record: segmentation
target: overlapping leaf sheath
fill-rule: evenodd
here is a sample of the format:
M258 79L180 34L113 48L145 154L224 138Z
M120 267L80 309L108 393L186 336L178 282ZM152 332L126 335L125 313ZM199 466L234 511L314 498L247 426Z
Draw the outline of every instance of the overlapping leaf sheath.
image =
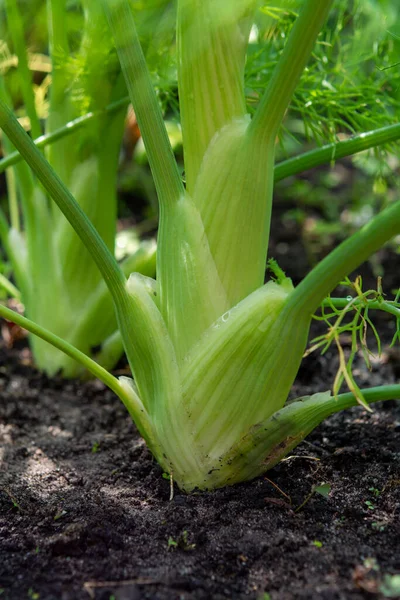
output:
M293 311L285 311L286 302L293 288L289 278L279 284L271 281L215 320L203 333L181 360L177 360L174 344L159 308L159 286L154 281L135 274L131 276L127 285L126 307L121 303L118 311L120 327L142 405L143 420L146 424L144 434L158 460L184 490L214 487L216 479L215 471L220 471L218 481L226 481L237 476L230 466L231 459L244 452L237 440L247 438L250 432L283 406L303 353L308 333L309 317L304 318ZM138 321L142 326L139 332L133 327ZM247 478L244 469L241 476Z
M216 2L212 0L178 0L178 76L184 150L186 190L179 181L128 4L125 0L109 0L105 5L156 183L160 204L156 286L135 276L128 283L130 299L125 308L117 305L119 324L138 390L158 449L153 450L162 465L185 490L212 487L240 477L229 465L242 451L240 440L248 440L251 431L283 407L298 368L305 347L311 315L305 307L302 312L287 306L293 290L290 279L263 285L269 233L276 125L254 128L246 111L244 92L244 63L252 13L256 4L251 0ZM243 463L242 478L249 476ZM156 133L162 146L156 145ZM317 19L323 20L324 9Z

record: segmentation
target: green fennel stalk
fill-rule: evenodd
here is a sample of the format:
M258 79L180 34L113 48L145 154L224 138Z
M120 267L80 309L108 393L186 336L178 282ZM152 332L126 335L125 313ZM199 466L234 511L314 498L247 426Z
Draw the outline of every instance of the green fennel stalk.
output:
M0 125L75 229L96 262L112 295L121 335L135 383L121 382L135 400L134 418L159 463L183 490L209 489L250 479L272 467L328 415L358 403L353 393L332 398L328 392L287 403L287 398L306 346L312 315L337 282L400 230L400 201L394 203L319 263L296 289L283 274L263 286L272 199L275 137L295 87L333 2L306 0L253 119L246 114L243 93L244 54L255 3L250 0L215 2L208 0L178 0L178 72L187 185L183 186L167 137L163 120L142 52L128 0L102 0L141 130L160 201L160 223L157 258L157 281L134 273L126 280L103 241L38 150L19 127L10 110L0 101ZM366 402L399 397L400 385L363 391ZM101 374L104 381L121 396L117 384ZM61 346L41 328L38 334ZM36 327L25 320L26 328ZM63 346L71 355L75 350Z

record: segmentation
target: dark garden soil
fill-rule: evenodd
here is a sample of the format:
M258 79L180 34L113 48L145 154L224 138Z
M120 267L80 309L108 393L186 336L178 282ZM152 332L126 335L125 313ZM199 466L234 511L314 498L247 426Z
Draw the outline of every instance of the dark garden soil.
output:
M120 402L99 382L80 383L46 379L24 363L26 352L0 350L0 599L95 600L183 599L363 600L396 597L394 573L400 573L399 524L400 470L400 406L395 401L376 405L372 414L358 408L331 417L294 451L294 455L255 481L211 493L184 495L177 490L170 501L170 486L143 443ZM295 397L329 389L337 368L337 358L333 351L324 356L312 355L305 360L292 393ZM370 386L399 381L400 360L395 351L389 351L390 322L382 320L383 360L374 362L370 373L359 359L354 367L361 385ZM313 487L325 483L328 496L313 492ZM399 277L392 263L388 271Z

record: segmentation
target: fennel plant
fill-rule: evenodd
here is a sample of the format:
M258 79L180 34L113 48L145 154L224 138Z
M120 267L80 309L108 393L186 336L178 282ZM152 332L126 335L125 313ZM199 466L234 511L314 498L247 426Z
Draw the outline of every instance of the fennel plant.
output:
M107 24L97 0L82 0L83 30L79 44L69 36L66 4L65 0L49 0L47 6L49 45L52 68L45 128L45 135L54 137L59 129L79 119L89 111L98 115L88 126L72 133L68 138L61 138L44 149L48 161L71 191L100 234L110 252L114 252L117 214L116 195L118 159L123 135L126 107L125 88L119 65L106 41ZM0 212L0 235L13 269L17 290L28 317L62 337L109 368L113 367L123 352L119 337L110 294L89 253L58 208L53 204L49 205L45 190L26 164L19 163L6 170L10 220ZM24 36L22 13L16 0L5 0L8 33L18 61L17 73L22 97L32 136L40 140L42 136L41 114L38 109ZM82 371L81 365L64 354L51 348L38 337L32 335L30 339L35 365L49 375L60 372L66 377L78 376ZM120 267L127 273L136 270L153 276L155 267L155 243L145 242ZM0 80L0 98L11 106L6 75ZM3 146L10 156L12 144L5 137ZM111 103L116 107L112 112L103 110Z
M92 256L112 296L120 333L134 378L116 378L71 345L33 322L0 307L0 312L82 363L120 396L160 465L183 490L210 489L253 478L269 469L295 447L324 417L360 402L360 395L352 392L332 397L329 392L287 402L287 398L303 356L313 315L338 282L400 231L400 201L391 205L319 263L297 287L275 267L276 280L264 284L274 177L274 152L277 133L289 103L334 1L305 0L252 119L247 113L244 95L244 68L247 44L257 0L178 0L177 11L178 79L185 165L185 186L178 170L136 31L129 0L102 0L132 102L134 106L152 170L160 206L156 281L134 272L127 279L96 230L64 184L21 128L3 101L0 105L1 127L65 215ZM400 397L400 385L362 390L362 403ZM299 160L302 165L331 159L324 149ZM373 300L400 320L399 303L387 303L380 297ZM281 168L281 177L296 170L292 163ZM390 128L379 134L387 141L394 130ZM363 136L351 143L366 143Z

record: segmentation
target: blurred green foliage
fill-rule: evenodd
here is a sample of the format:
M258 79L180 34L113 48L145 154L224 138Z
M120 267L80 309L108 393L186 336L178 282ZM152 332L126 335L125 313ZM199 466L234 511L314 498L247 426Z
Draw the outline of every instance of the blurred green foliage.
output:
M336 0L328 21L320 36L311 60L297 88L280 134L277 156L279 160L323 143L332 142L344 136L370 130L397 121L400 97L400 20L397 0ZM340 233L349 227L358 226L388 202L399 180L398 145L363 152L332 171L325 169L305 178L279 183L276 194L290 206L289 217L303 223L311 207L316 210L316 218L322 232ZM176 72L175 23L176 0L131 0L139 35L164 113L168 119L179 122L179 111ZM302 4L302 0L259 0L254 24L251 33L246 66L246 97L249 110L255 109ZM19 0L24 17L27 45L30 54L47 54L47 31L46 0ZM108 32L104 32L104 45L98 49L97 56L83 62L66 57L65 67L71 71L71 81L80 97L82 114L90 108L84 100L84 81L88 64L115 58ZM7 68L13 49L8 35L4 11L4 0L0 0L0 69L6 74L8 87L17 108L20 97L15 69ZM124 193L137 188L138 195L145 196L154 206L154 190L146 165L134 168L125 161L121 178ZM82 0L66 0L68 9L68 28L71 45L79 45L82 28ZM47 73L38 73L34 76L37 87L37 102L42 102L41 117L46 114Z
M400 98L400 70L394 66L400 61L400 21L397 0L336 0L328 21L320 36L311 60L294 95L285 125L286 131L297 136L301 134L318 142L334 141L338 132L354 133L375 128L393 121L396 116L396 106ZM178 98L176 78L175 17L176 0L131 0L137 26L146 57L165 112L178 113ZM302 0L260 0L251 34L246 67L246 92L249 110L254 110L282 49L302 3ZM20 0L21 10L24 16L27 45L30 53L47 53L46 0ZM68 28L71 44L80 42L82 19L82 2L78 0L67 0ZM4 14L4 0L0 0L0 65L12 52ZM113 52L106 32L102 52ZM80 64L69 64L68 68L74 69L79 80Z

